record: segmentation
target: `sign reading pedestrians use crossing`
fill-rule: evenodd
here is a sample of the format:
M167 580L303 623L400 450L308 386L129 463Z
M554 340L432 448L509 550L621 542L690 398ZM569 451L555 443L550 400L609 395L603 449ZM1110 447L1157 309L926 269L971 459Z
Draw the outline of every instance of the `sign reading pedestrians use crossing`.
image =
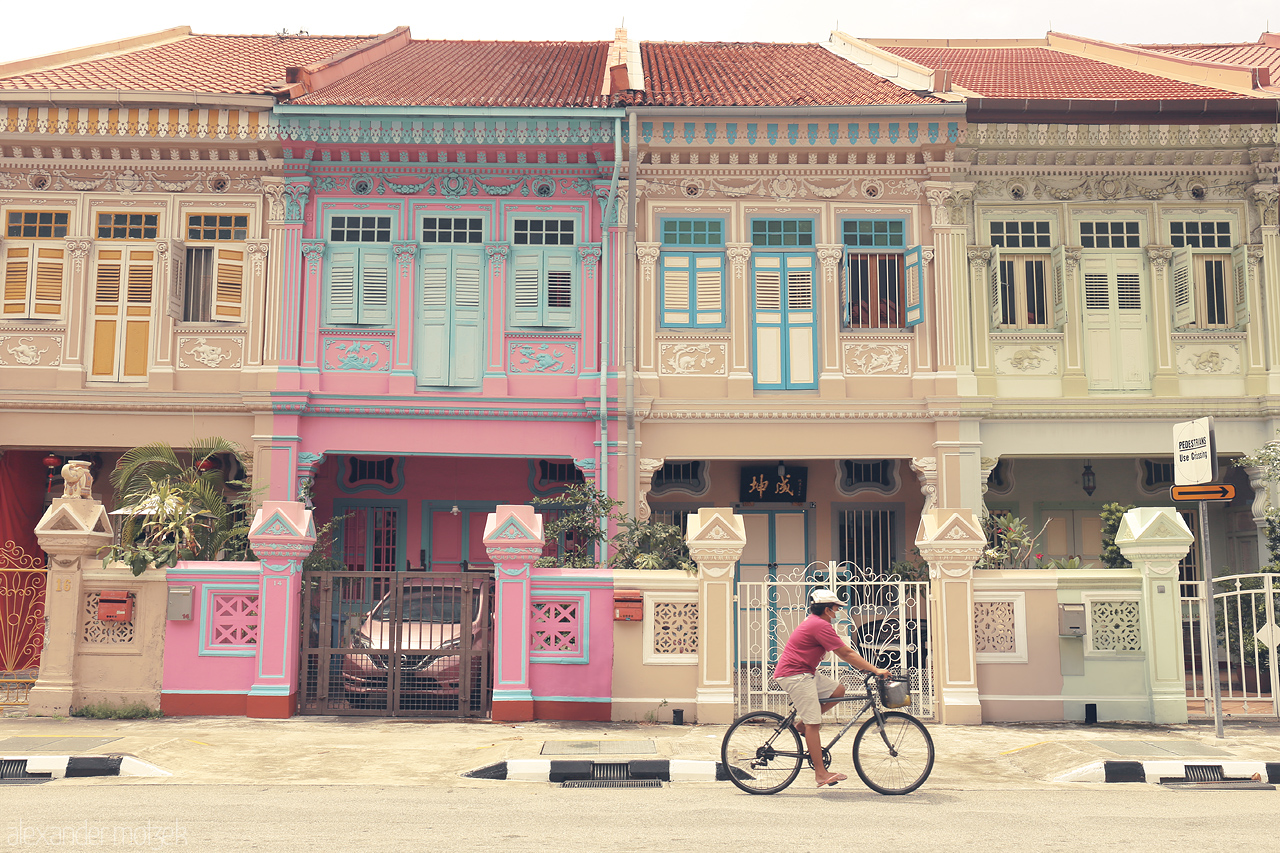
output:
M1196 485L1210 483L1217 477L1218 470L1213 418L1207 417L1174 425L1175 454L1174 459L1174 481L1177 486Z
M1235 496L1235 486L1230 484L1221 484L1207 483L1198 485L1186 486L1173 486L1170 490L1171 498L1175 501L1231 501Z

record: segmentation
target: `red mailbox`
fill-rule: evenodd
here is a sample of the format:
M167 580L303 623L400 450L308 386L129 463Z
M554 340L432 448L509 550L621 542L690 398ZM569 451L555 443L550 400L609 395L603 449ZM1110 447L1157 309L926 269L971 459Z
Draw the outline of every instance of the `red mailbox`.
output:
M615 602L615 621L643 621L643 594L639 591L615 590L614 596Z
M133 620L133 598L130 592L122 590L104 590L99 592L97 619L104 622L128 622Z

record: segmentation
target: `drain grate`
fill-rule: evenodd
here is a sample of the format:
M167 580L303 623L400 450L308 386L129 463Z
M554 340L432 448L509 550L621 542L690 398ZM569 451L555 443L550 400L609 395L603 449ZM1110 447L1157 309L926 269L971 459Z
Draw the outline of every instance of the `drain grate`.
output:
M568 780L560 784L564 788L661 788L665 785L659 780L600 779L592 779L590 780Z
M1224 781L1225 775L1221 765L1185 765L1185 777L1188 782L1219 782Z
M37 774L31 774L27 772L27 759L2 759L0 763L0 784L38 784L50 781L51 777L49 773Z

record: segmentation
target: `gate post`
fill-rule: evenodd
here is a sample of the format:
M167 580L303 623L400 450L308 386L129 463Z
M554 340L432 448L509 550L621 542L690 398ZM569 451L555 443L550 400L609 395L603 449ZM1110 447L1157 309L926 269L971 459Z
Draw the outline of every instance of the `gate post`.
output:
M726 723L732 721L735 707L735 686L736 664L733 638L734 616L734 578L732 570L747 543L743 518L727 508L703 508L688 517L686 537L691 556L698 566L699 585L698 600L698 648L697 723Z
M1126 511L1114 539L1121 552L1141 573L1143 582L1142 630L1152 708L1152 721L1158 723L1186 723L1188 716L1178 563L1188 552L1194 537L1176 509L1144 507ZM1206 696L1212 696L1207 679L1217 677L1217 673L1205 673ZM1207 583L1212 584L1211 569L1206 572Z
M259 629L255 680L246 699L246 716L253 718L288 718L296 712L298 700L301 617L301 565L314 546L316 535L312 513L302 503L291 501L266 501L256 513L250 527L249 540L254 553L262 563L259 592Z
M102 566L98 552L112 543L113 530L102 503L90 497L55 498L34 529L40 546L50 556L46 578L45 633L38 679L29 694L28 713L35 715L69 715L75 689L74 662L77 641L81 633L83 600L82 575L87 563Z
M978 725L983 721L976 679L976 645L973 618L973 567L987 544L979 519L971 510L935 509L922 513L915 544L929 565L931 584L930 631L938 700L939 721L945 724Z
M496 569L494 655L494 685L491 718L496 721L528 721L533 719L533 700L529 680L529 622L531 591L530 567L542 553L544 542L542 516L526 505L499 505L493 513L488 514L484 537L487 552Z

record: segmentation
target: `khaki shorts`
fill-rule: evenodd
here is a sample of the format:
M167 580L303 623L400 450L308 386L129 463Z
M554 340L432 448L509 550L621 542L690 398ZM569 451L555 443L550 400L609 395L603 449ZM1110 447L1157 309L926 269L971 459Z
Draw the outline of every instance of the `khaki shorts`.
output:
M820 724L822 715L821 704L829 698L839 686L839 682L821 673L811 674L806 673L776 679L777 683L788 693L797 713L797 720L806 724Z

